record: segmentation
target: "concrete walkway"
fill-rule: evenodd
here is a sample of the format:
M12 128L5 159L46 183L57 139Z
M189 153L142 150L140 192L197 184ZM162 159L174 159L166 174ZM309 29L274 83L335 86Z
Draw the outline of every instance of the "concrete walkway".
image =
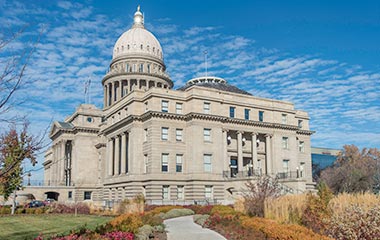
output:
M223 240L227 240L223 236L216 232L209 229L203 228L199 225L193 222L193 216L186 216L164 220L164 224L166 225L167 237L168 240Z

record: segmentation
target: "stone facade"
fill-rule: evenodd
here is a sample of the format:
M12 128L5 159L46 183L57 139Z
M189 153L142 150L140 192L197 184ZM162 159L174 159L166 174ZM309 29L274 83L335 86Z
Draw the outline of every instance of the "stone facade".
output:
M101 203L105 201L117 201L143 193L149 203L192 203L196 201L215 201L226 203L232 202L244 188L244 183L261 175L268 175L278 177L287 191L297 193L313 188L311 168L310 136L313 132L309 130L309 118L307 113L294 109L293 103L269 99L259 98L228 84L226 80L215 77L203 77L190 80L185 86L176 90L172 89L173 83L166 72L161 46L151 33L144 28L142 13L138 10L135 14L134 26L121 36L115 45L113 59L110 65L110 70L103 79L104 97L104 107L100 110L93 105L85 104L80 105L74 114L62 122L54 122L50 134L52 145L45 155L45 185L65 186L75 192L77 200L90 200ZM73 196L69 190L65 196L61 195L59 200L71 200Z

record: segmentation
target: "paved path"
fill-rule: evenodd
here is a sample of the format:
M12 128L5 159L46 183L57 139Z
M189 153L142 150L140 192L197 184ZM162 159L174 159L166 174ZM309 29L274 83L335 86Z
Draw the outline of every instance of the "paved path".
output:
M216 232L209 229L203 228L199 225L193 222L193 216L186 216L182 217L174 218L165 220L164 223L166 226L168 240L227 240L223 236Z

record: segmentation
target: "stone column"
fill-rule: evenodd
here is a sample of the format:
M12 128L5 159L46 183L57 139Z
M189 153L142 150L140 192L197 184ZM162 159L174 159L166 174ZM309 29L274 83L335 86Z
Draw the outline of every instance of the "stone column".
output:
M269 134L267 134L266 136L265 134L266 142L266 173L267 175L271 175L272 173L272 165L271 142L271 137L273 137Z
M127 137L126 144L126 159L127 173L131 172L131 150L130 152L131 148L131 140L130 142L131 131L129 131L131 130L127 131L126 136Z
M126 159L127 161L126 155L127 151L126 153L126 137L127 137L125 133L124 132L121 136L121 174L125 174L126 172Z
M104 106L102 107L106 108L107 107L108 95L107 89L107 85L105 84L103 88L104 88L104 103L103 101Z
M110 138L107 142L107 150L106 148L107 154L108 171L108 175L111 176L113 175L113 140L111 139Z
M120 100L123 96L123 89L122 84L123 80L120 80L119 82L119 86L120 90L119 98Z
M252 141L251 148L252 156L251 160L255 170L256 168L257 170L257 158L258 160L257 155L257 136L258 134L254 132L252 134L251 132L251 137Z
M223 151L222 155L223 163L223 169L224 171L229 170L228 166L229 166L228 152L227 147L228 149L228 145L227 138L228 130L224 129L222 129L222 138Z
M67 160L65 154L65 142L67 142L62 140L60 143L60 150L61 158L60 156L61 162L61 167L60 178L60 182L62 182L65 186L65 174L66 168L65 164Z
M120 136L116 136L115 141L115 154L114 165L114 169L115 175L119 175L120 165L119 166L120 162Z
M243 132L239 131L237 133L237 147L238 163L238 170L239 172L243 171L243 160L242 137Z
M109 92L109 100L108 98L109 102L109 106L111 106L113 102L114 95L113 94L113 83L109 83L109 89L110 87Z

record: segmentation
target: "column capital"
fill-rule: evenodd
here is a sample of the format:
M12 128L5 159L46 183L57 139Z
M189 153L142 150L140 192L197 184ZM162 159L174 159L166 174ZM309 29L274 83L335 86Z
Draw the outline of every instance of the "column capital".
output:
M260 134L257 132L251 132L251 136L258 136Z
M266 136L264 137L269 138L267 137L272 138L273 136L273 134L268 134L270 133L264 135Z
M224 128L222 128L222 132L225 132L227 133L231 130Z
M244 134L244 131L238 130L237 133L240 134Z

